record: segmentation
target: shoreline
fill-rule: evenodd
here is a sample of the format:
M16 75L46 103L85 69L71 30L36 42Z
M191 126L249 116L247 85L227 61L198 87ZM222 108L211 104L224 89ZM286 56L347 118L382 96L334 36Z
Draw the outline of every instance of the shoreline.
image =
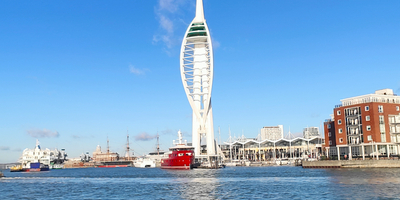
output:
M305 168L400 168L400 160L339 160L317 161L307 161L303 160L302 163L302 167Z

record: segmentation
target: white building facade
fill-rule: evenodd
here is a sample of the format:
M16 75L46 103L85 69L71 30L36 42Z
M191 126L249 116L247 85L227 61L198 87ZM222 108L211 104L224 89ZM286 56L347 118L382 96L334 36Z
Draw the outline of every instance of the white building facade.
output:
M279 125L277 126L271 126L263 127L261 130L261 135L260 133L261 139L262 140L271 140L273 141L278 140L283 138L283 125Z
M308 128L304 128L303 131L303 136L305 139L309 139L315 137L320 136L319 129L318 127L306 127Z

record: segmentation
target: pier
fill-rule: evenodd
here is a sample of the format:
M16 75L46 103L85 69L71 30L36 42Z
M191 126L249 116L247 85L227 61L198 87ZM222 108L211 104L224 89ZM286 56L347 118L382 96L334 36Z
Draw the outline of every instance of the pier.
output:
M400 168L400 160L338 160L316 161L309 161L303 160L302 163L302 167L305 168Z

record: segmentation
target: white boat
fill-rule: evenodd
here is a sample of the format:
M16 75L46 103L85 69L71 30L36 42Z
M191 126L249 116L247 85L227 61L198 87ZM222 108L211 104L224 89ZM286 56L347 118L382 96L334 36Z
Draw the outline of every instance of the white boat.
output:
M38 140L36 140L36 145L34 149L30 149L26 148L23 152L21 157L19 161L24 169L28 169L31 167L30 163L40 163L44 165L50 166L57 165L63 165L64 161L68 160L67 159L67 155L64 148L60 151L56 149L54 150L47 149L49 148L43 149L41 148Z
M237 160L233 160L229 162L227 162L223 163L227 166L243 166L244 165L244 161Z
M141 157L137 159L134 162L134 166L138 168L155 168L156 166L156 161L148 157Z

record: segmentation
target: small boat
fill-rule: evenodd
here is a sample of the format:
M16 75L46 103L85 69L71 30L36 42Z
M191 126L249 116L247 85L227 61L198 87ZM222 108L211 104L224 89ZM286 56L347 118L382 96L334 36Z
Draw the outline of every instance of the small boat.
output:
M194 160L194 147L190 146L187 146L186 141L184 143L182 140L182 134L180 130L178 132L178 141L176 144L174 140L174 143L176 146L169 148L170 152L166 153L164 158L161 159L161 168L164 169L191 169L193 168Z
M225 163L225 165L230 167L233 166L242 166L242 162L239 160L232 160L232 161Z
M148 157L141 157L137 159L134 162L134 166L138 168L155 168L156 166L156 161Z
M21 172L22 170L22 165L14 165L16 166L12 166L10 169L10 172Z
M52 164L54 165L50 165L50 169L64 169L64 165L62 164Z
M5 177L3 173L0 171L0 178Z

